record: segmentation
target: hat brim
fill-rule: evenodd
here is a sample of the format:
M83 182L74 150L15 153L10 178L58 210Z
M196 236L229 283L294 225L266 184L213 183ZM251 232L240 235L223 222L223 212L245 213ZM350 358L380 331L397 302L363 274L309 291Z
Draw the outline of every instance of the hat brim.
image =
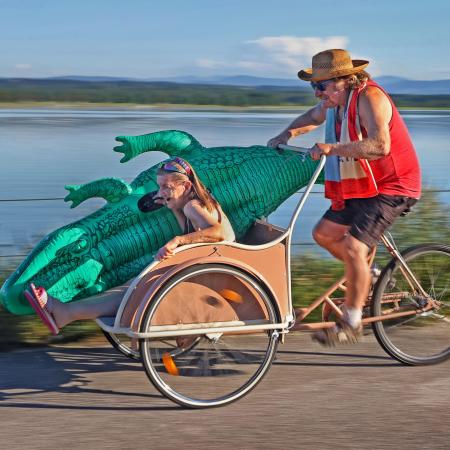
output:
M297 73L299 78L305 81L321 81L340 77L354 74L359 72L365 69L368 65L370 61L362 60L352 60L353 66L352 68L340 70L333 71L329 71L328 73L315 74L312 68L301 70Z

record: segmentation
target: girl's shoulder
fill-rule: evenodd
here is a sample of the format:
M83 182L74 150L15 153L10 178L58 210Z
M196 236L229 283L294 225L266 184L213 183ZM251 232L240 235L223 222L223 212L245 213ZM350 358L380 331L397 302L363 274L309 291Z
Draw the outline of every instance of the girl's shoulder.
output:
M183 208L183 212L187 215L195 211L199 211L203 210L206 211L206 209L198 199L192 199L187 202Z

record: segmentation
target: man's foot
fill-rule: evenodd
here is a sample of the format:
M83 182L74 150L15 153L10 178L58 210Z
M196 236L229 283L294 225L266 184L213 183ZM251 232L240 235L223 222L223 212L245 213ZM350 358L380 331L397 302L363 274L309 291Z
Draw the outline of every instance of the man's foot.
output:
M24 294L29 303L52 334L56 335L59 333L59 329L53 316L48 307L49 300L47 294L46 290L42 287L37 287L32 283L30 283L29 289L25 290Z
M356 344L362 337L363 333L363 328L361 323L357 328L354 328L344 321L338 321L334 327L321 330L313 333L312 340L328 347L334 347L340 345Z

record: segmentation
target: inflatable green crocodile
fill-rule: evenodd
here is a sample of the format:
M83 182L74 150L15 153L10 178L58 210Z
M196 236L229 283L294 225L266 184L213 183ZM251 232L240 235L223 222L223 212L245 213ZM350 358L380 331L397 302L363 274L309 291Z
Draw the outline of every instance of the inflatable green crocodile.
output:
M106 205L87 217L58 229L47 236L40 242L5 283L0 292L0 300L10 313L19 314L33 313L23 295L23 290L31 282L45 287L51 295L65 302L90 296L121 284L135 276L152 261L157 250L175 235L182 233L174 216L166 207L152 212L142 212L138 207L138 201L147 193L157 190L156 178L157 164L142 173L130 184L116 178L106 178L82 185L65 187L70 191L64 201L72 201L71 208L92 197L101 197L107 201ZM308 182L317 164L308 157L304 158L293 152L287 151L280 153L271 148L262 146L205 148L192 136L182 131L170 130L138 136L122 136L115 139L123 144L115 147L115 151L125 153L120 162L126 162L145 152L161 151L171 156L179 156L189 161L202 181L211 191L222 206L233 226L238 239L245 235L256 219L268 216L284 201Z

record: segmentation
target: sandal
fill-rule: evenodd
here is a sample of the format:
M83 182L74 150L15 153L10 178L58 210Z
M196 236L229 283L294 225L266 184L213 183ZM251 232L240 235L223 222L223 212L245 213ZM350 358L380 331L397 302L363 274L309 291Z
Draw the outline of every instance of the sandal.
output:
M47 327L53 335L57 335L60 331L57 325L53 316L50 312L47 307L48 299L46 290L42 287L37 287L32 283L30 283L30 290L25 290L24 295L32 307L38 315L42 321Z

